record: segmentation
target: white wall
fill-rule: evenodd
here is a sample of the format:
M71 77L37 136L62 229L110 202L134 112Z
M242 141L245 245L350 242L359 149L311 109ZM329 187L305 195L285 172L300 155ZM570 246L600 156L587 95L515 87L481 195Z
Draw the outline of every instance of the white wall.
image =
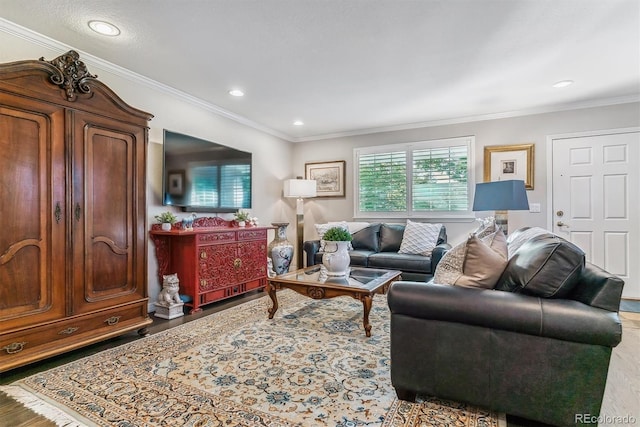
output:
M293 164L295 174L304 175L304 164L308 162L346 160L346 198L308 200L305 204L305 236L316 236L313 224L337 220L351 220L353 216L353 148L474 135L476 143L475 152L475 182L483 182L483 151L485 146L535 143L534 176L534 190L528 191L529 203L541 203L541 213L531 213L524 211L513 211L509 213L509 228L513 230L526 225L547 228L547 187L546 140L547 135L586 131L640 126L640 102L605 107L589 108L525 116L422 128L297 143L294 147ZM478 225L472 221L446 223L450 243L458 243Z
M138 78L127 76L100 66L100 62L93 63L80 53L91 73L98 75L99 80L106 84L131 106L155 115L150 124L147 170L148 190L148 224L155 223L154 215L167 209L161 203L162 179L162 141L164 128L212 141L253 153L253 215L258 217L262 225L268 225L273 221L285 220L295 223L295 211L292 203L282 198L282 180L292 177L291 166L292 144L270 135L217 115L183 98L170 94L159 86L147 83ZM52 41L27 39L4 32L0 27L0 63L41 58L52 59L71 49ZM148 261L148 285L151 311L161 287L157 278L157 266L153 243L149 240ZM289 227L290 240L294 242L295 228ZM180 211L179 217L187 215Z

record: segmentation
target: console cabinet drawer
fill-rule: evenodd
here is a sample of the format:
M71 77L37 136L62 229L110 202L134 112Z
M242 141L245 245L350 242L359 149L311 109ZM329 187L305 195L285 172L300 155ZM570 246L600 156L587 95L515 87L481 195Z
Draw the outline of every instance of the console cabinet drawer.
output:
M141 319L146 319L146 301L136 304L82 316L73 317L63 321L43 325L3 335L0 339L0 361L12 358L23 358L35 354L61 348L72 349L86 344L89 340L95 342L106 336L121 334L122 329L130 326L134 329L139 328ZM148 323L152 323L149 318Z

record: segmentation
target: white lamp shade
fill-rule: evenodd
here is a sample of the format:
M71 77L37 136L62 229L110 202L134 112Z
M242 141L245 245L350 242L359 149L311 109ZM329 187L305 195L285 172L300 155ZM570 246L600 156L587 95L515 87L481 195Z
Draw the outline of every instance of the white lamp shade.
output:
M307 198L316 196L316 180L291 179L284 181L284 196L288 198Z

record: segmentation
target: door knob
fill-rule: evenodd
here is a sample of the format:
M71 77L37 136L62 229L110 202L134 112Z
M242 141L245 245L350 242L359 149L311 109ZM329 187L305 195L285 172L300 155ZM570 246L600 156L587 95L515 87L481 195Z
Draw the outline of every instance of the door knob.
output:
M568 229L569 225L566 224L561 221L558 221L557 224L558 227L567 227Z

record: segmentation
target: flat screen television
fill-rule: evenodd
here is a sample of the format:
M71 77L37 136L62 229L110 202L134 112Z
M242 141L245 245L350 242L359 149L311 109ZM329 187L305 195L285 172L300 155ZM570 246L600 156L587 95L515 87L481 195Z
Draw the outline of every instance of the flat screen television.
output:
M180 207L185 211L223 213L234 212L240 209L251 208L252 192L252 154L213 142L174 132L165 129L163 140L163 204Z

